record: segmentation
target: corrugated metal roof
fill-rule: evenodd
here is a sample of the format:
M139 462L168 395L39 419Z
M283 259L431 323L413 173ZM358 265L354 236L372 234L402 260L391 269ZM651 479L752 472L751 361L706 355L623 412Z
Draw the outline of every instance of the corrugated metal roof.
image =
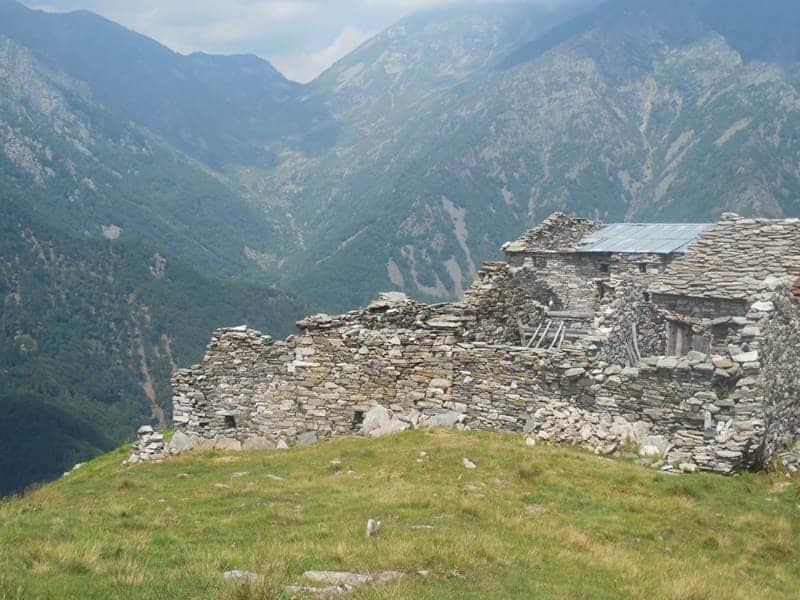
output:
M594 253L641 253L660 254L683 253L689 244L695 240L703 231L709 228L712 224L667 224L645 223L621 223L607 225L595 233L583 238L576 247L576 251Z

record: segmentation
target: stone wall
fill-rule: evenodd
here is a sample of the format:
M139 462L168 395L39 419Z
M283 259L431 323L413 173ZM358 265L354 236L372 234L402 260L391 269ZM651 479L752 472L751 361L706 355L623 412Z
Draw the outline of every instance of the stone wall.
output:
M608 336L601 350L602 359L611 363L618 363L633 366L635 357L666 355L666 317L649 298L645 287L636 280L632 280L618 286L605 311L601 314L598 324L608 329ZM634 330L636 335L634 344Z
M773 302L775 310L766 329L764 349L764 369L765 395L767 399L765 411L768 428L766 444L769 455L790 444L800 436L800 299L786 292L775 295Z
M682 462L724 473L760 464L763 457L763 403L759 398L756 368L731 359L694 354L683 358L646 358L635 369L600 361L598 345L574 346L552 351L461 340L457 332L447 330L393 327L388 311L403 312L389 303L362 315L366 319L302 321L303 333L279 342L250 329L228 329L215 332L203 365L176 373L174 419L177 431L210 439L235 439L242 443L256 436L290 444L328 436L358 433L365 414L376 404L390 409L404 428L445 422L489 431L530 432L542 438L586 445L599 452L636 439L629 432L642 431L655 438L667 462Z

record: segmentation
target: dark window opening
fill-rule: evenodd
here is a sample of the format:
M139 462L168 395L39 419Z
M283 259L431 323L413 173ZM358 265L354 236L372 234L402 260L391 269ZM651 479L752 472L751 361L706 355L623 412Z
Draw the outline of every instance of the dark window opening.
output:
M237 427L235 417L231 415L226 415L224 418L225 423L225 427L229 429Z
M606 274L610 273L610 265L607 263L601 263L600 266L600 272L604 274Z
M648 267L648 263L644 262L642 262L638 264L639 272L645 274L647 273Z
M605 295L606 292L604 283L600 281L597 282L597 286L598 296L600 300L604 299Z
M643 293L643 298L646 303L650 303L651 301L651 295L649 292L645 291Z
M354 429L360 428L364 421L365 416L365 412L362 410L356 410L353 415L352 424Z

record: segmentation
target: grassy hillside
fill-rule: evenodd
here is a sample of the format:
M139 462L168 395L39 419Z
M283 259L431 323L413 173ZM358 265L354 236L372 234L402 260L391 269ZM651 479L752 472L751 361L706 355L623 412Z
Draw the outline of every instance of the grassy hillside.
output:
M571 448L525 447L518 436L451 432L410 432L386 440L343 439L288 451L244 454L197 453L155 464L122 467L126 449L104 456L56 483L0 505L0 598L281 598L286 583L301 583L305 570L404 571L407 577L381 586L355 588L350 598L795 598L800 579L796 558L800 555L799 480L779 473L745 474L730 479L712 475L667 476L622 460L602 459ZM265 575L264 584L245 589L223 581L223 571L245 569ZM381 519L384 526L376 539L364 536L367 518ZM461 466L463 456L478 464L473 471Z

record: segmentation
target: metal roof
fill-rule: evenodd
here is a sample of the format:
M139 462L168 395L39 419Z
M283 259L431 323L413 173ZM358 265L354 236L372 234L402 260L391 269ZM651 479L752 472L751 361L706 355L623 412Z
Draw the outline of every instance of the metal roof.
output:
M669 224L647 223L621 223L606 225L597 232L583 238L576 247L576 251L591 253L641 253L660 254L683 253L691 242L695 240L702 232L712 226L711 224Z

